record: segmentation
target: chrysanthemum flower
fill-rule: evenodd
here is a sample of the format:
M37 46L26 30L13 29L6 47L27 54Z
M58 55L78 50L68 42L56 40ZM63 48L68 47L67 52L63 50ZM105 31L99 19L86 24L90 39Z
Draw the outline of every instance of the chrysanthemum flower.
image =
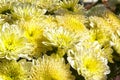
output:
M91 51L89 53L98 55L102 57L107 59L109 62L113 63L113 57L112 52L113 54L113 49L112 49L110 44L108 44L108 43L103 46L104 45L102 45L97 41L91 42L89 37L87 41L87 38L86 40L81 42L76 45L76 47L79 52L81 51L86 52L84 51ZM81 53L82 53L83 52L81 52Z
M30 72L31 73L30 76L30 80L74 80L74 78L71 74L70 70L69 65L65 64L64 60L60 58L61 59L55 59L57 58L50 56L45 56L47 55L43 56L43 58L42 58L38 60L37 59L36 65L33 66Z
M67 14L63 16L57 16L56 18L58 22L59 25L64 27L68 29L69 30L76 32L80 32L78 33L86 31L87 33L87 29L85 25L83 24L87 22L85 21L87 21L83 15L73 15Z
M20 21L18 24L19 26L20 24L20 26L23 30L24 37L28 40L28 42L32 44L33 46L33 50L31 54L28 55L32 56L36 57L34 56L38 57L42 54L40 53L45 53L49 48L50 50L50 48L46 46L41 42L46 41L48 40L43 36L44 29L41 25L40 23L39 25L39 21L34 20L26 21L22 20L24 21Z
M104 18L112 27L113 25L113 29L116 31L119 29L120 32L119 24L120 26L120 19L116 16L118 15L116 15L112 12L108 10L107 10L105 14Z
M108 25L107 21L100 17L95 16L93 17L89 17L90 23L90 32L89 30L90 34L89 32L90 36L90 41L95 42L93 41L98 41L100 44L105 50L109 48L110 49L112 45L110 43L111 39L111 35L115 32L114 31L113 27L109 24Z
M32 21L27 22L23 22L23 25L21 27L23 28L25 37L29 40L29 42L35 43L37 39L41 39L43 34L43 29L39 24L39 23L32 20ZM19 23L19 25L20 25L20 24Z
M102 17L105 21L103 22L106 22L110 25L114 32L119 31L120 31L119 24L120 26L120 19L112 12L105 7L106 6L100 5L98 5L94 7L88 11L88 15L92 16L90 15L94 16L92 15ZM101 21L100 23L102 23ZM98 19L98 21L99 21L99 20Z
M67 50L73 47L79 40L79 35L74 33L75 32L71 32L62 27L56 27L54 28L50 28L49 30L49 28L45 30L44 35L49 41L45 42L43 42L47 45L57 47L58 49L62 49L65 50L66 53L66 49Z
M82 5L78 4L79 2L79 0L64 0L60 1L60 6L57 12L57 14L61 14L72 13L78 13L76 14L80 13L78 14L84 14L84 10L85 11Z
M20 54L23 54L27 52L27 53L31 52L30 48L31 50L31 45L29 44L28 46L27 40L22 36L22 32L20 30L17 25L10 25L7 23L5 23L2 28L2 31L0 33L0 56L1 58L4 57L8 59L15 59L19 58Z
M71 65L73 68L77 70L78 74L82 75L85 79L86 80L106 80L106 75L110 73L109 67L107 65L107 59L106 59L99 55L100 52L99 51L97 52L98 51L93 49L95 48L89 49L84 49L84 47L78 52L74 51L70 51L68 55L68 61ZM94 47L96 48L99 46Z
M97 41L103 46L107 45L105 44L110 45L110 34L108 33L107 35L107 32L103 29L91 29L90 32L90 39L92 42Z
M25 3L18 3L20 4L16 4L13 8L13 10L12 14L14 18L26 20L30 20L36 18L40 18L40 16L44 14L46 11L46 10L39 9L39 8L31 4Z
M110 36L106 33L105 32L104 30L95 30L91 33L90 31L90 42L92 39L92 42L97 41L98 41L99 45L100 43L99 51L102 51L101 56L107 59L108 59L109 62L113 62L112 58L114 57L112 55L113 51L111 47L112 47L110 40ZM107 35L106 36L106 34L107 34Z
M96 16L90 16L89 19L90 25L89 23L90 27L91 28L96 29L96 28L105 30L105 31L109 33L109 34L113 32L114 29L113 26L110 25L104 18Z
M21 65L15 61L11 61L4 59L0 59L0 80L27 80L26 72L25 71Z
M80 71L78 72L80 72L82 76L84 76L86 80L106 80L106 75L110 73L109 69L107 65L107 60L103 59L101 59L98 57L96 57L92 55L92 56L87 54L84 56L85 55L81 55L81 59L80 66L81 64L80 69Z

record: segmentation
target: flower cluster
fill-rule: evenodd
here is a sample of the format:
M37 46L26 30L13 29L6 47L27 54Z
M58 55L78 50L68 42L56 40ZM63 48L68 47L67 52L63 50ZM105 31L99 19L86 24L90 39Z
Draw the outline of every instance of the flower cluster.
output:
M83 6L79 4L79 0L0 0L0 80L82 80L84 77L84 80L108 80L108 75L112 73L111 68L109 64L114 64L117 60L119 63L120 51L120 18L112 12L102 5L98 5L94 7L89 10L85 10Z

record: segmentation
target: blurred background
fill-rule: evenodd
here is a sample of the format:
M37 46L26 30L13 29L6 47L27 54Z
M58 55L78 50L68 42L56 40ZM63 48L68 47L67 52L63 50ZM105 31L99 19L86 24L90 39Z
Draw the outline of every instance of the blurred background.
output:
M105 6L116 14L119 14L120 12L120 0L80 0L80 3L83 4L84 4L85 8L88 9L89 9L94 6L98 4L104 4Z

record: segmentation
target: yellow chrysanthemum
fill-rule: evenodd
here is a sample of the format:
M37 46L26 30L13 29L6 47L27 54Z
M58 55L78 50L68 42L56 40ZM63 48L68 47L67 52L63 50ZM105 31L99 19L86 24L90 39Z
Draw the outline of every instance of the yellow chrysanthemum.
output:
M78 72L82 73L80 74L84 76L86 80L106 80L106 75L110 73L109 69L107 65L107 60L103 59L101 59L98 57L93 56L86 54L88 55L80 55L82 56L81 59L80 66L81 64L80 69L80 71Z
M76 46L75 44L75 48L73 48L70 50L68 50L68 60L72 67L77 70L79 67L77 67L81 65L80 64L81 59L80 58L85 54L92 55L90 56L94 55L99 57L97 58L101 57L107 60L112 63L113 63L113 59L112 61L113 57L112 55L113 51L112 48L108 46L106 46L103 48L97 41L93 42L90 41L86 39L85 40L81 40Z
M118 15L116 15L112 12L108 10L107 10L105 14L104 18L112 27L113 25L113 29L116 31L119 29L120 32L119 24L120 26L120 19L116 16Z
M13 8L13 12L12 13L13 17L19 19L30 20L36 18L40 18L40 16L44 14L46 11L46 10L39 9L39 8L31 4L26 3L22 4L24 3L19 3L18 5L16 4Z
M80 14L84 14L85 11L82 5L78 4L79 2L79 0L63 0L61 1L60 2L60 6L58 10L55 12L58 14L63 14L70 13L75 14L73 13Z
M41 42L46 41L48 40L43 36L44 29L45 28L41 27L41 23L40 25L39 22L35 20L32 20L28 21L21 21L18 23L23 30L24 36L28 41L30 43L33 45L33 50L31 54L28 55L32 56L36 57L34 56L38 57L43 53L45 53L49 48L50 50L50 48L46 46Z
M113 51L110 45L111 44L105 44L104 46L98 43L100 42L96 41L92 42L88 40L84 41L80 43L76 46L78 49L79 52L80 50L84 52L88 50L89 51L91 51L89 53L98 55L105 58L110 62L113 63L113 54L112 56Z
M110 34L106 34L108 33L103 29L93 29L91 30L90 31L90 39L92 42L97 41L103 46L105 46L105 45L110 43Z
M100 5L98 5L94 7L88 11L88 13L91 17L91 15L94 16L92 15L102 17L104 20L104 22L98 22L101 23L105 23L106 22L110 25L114 32L116 32L120 31L119 24L120 26L120 19L112 12L105 7L106 6ZM98 19L95 20L100 21Z
M6 57L8 59L16 59L20 57L20 54L23 54L27 52L27 53L31 52L30 48L31 50L31 45L29 44L28 46L27 40L22 36L22 32L20 30L17 25L10 25L7 23L5 23L2 28L2 31L0 33L0 57L3 58L1 57Z
M22 26L22 29L23 27L25 37L30 41L28 42L35 43L37 39L41 39L43 35L43 29L39 24L39 23L34 21L30 21L28 22L24 22Z
M91 49L86 49L88 50L83 49L82 51L82 49L78 52L76 52L70 51L68 57L68 61L71 65L73 68L77 70L78 74L81 74L85 79L86 80L106 80L106 75L110 73L109 67L107 65L107 59L106 59L102 57L95 53L98 51L91 50L95 48L93 48Z
M21 65L15 61L11 61L4 59L0 59L0 80L27 80L26 72L25 71Z
M62 16L57 16L57 20L59 25L64 27L72 31L77 32L82 32L87 31L87 29L84 24L86 21L85 17L82 15L68 15L70 14Z
M89 29L90 35L90 40L94 42L94 41L98 41L103 47L107 45L110 45L110 42L111 36L114 31L113 25L112 27L110 24L108 24L106 20L103 19L105 18L94 16L95 17L92 16L90 17L89 18L90 22L89 26L90 24L90 31Z
M46 56L42 56L44 57L40 59L38 61L37 59L36 65L33 66L30 72L31 73L30 76L30 80L74 80L74 78L71 74L70 70L69 65L65 64L64 60L62 59L55 59L54 57L48 56L44 55Z
M79 35L74 33L75 32L71 32L62 27L56 27L54 28L50 28L49 30L49 28L45 30L44 35L49 41L48 42L44 42L46 45L53 46L58 48L58 51L60 49L65 50L66 53L66 49L67 50L73 47L79 40Z
M96 28L105 30L108 34L111 34L112 33L114 29L113 26L108 23L104 18L96 16L92 16L88 18L90 19L89 20L90 24L89 22L90 28L96 29Z

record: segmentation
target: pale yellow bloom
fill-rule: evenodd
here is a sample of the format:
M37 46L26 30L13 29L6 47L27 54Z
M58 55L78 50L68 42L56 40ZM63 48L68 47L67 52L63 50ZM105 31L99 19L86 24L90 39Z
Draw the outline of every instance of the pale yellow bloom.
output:
M33 21L35 20L32 20L28 22L23 22L23 23L22 27L24 31L24 35L28 40L29 42L34 43L39 39L41 39L43 35L43 28L38 24L40 23ZM19 25L20 25L20 24L19 23Z
M90 24L89 22L90 28L96 29L96 28L105 30L108 34L112 33L114 29L113 26L108 23L104 18L96 16L90 16L89 18Z
M43 36L44 29L41 25L41 23L40 25L38 20L34 20L26 21L22 20L24 21L21 21L17 24L20 25L21 29L22 27L24 37L28 40L28 42L32 44L33 46L32 53L28 55L30 55L31 56L38 57L43 53L47 53L45 52L51 48L47 46L46 46L41 42L46 41L48 40Z
M74 50L73 52L73 50L69 51L67 61L68 59L68 61L75 70L77 70L78 74L83 76L85 79L86 80L106 80L106 75L110 73L109 66L108 68L107 61L108 63L107 59L103 58L100 54L99 56L100 52L98 51L98 47L100 46L96 45L96 47L89 48L85 48L85 46L81 47L82 48L78 51Z
M86 51L91 51L89 53L98 55L102 57L107 59L109 62L113 63L113 57L112 52L113 54L113 49L112 49L110 44L108 44L108 43L103 46L104 45L102 45L97 41L92 42L91 43L90 38L87 39L83 41L82 41L76 45L77 51L81 52L81 53L85 52ZM83 38L84 38L84 37L83 36ZM84 52L82 52L82 51L83 51Z
M114 32L115 32L119 31L120 33L120 26L119 28L120 23L120 19L116 16L118 15L116 15L112 12L108 10L107 12L106 10L106 13L104 17L105 20L112 26L114 27L112 27Z
M107 45L105 44L110 45L110 36L112 36L108 33L106 33L108 32L103 29L91 29L90 32L90 39L92 42L97 41L103 46Z
M2 28L2 31L0 33L0 56L1 58L4 57L8 59L18 59L19 58L21 54L23 54L27 52L28 53L32 52L31 51L30 48L31 50L31 44L28 44L27 40L22 36L22 32L21 31L18 27L17 25L10 25L7 23L5 23Z
M13 17L18 19L18 20L22 19L27 21L28 20L39 18L41 17L39 16L41 16L47 11L45 10L39 9L38 7L31 4L23 3L19 3L19 4L14 6L13 8L12 15Z
M58 22L59 26L61 26L67 28L67 29L72 31L75 32L79 32L79 33L83 32L87 32L87 29L85 25L83 24L86 23L87 19L86 21L85 16L81 15L73 15L67 14L63 16L57 16L56 18Z
M62 49L66 52L67 50L72 48L79 40L79 35L74 33L74 32L69 31L62 27L57 27L53 28L50 28L49 30L49 28L45 30L44 35L49 41L43 43L49 46L53 46L58 48L59 49L57 50Z
M81 55L81 59L80 66L81 64L80 69L80 71L78 72L82 73L80 74L84 76L86 80L106 80L106 75L110 73L110 71L107 65L107 60L103 58L104 59L97 57L96 57L92 55L87 54L85 55Z
M104 20L101 21L97 19L95 20L99 22L99 24L102 23L100 24L105 24L107 21L107 25L108 23L111 27L114 33L115 32L120 31L119 24L120 26L120 19L116 16L118 15L116 15L105 7L104 5L98 5L94 7L88 11L88 15L92 16L90 15L95 16L101 17L105 20L103 21ZM100 19L100 18L99 17L99 19Z
M49 56L44 55L43 58L38 59L36 63L37 64L33 66L30 72L31 73L30 76L30 80L74 80L74 78L71 74L70 70L69 65L65 64L64 59L61 58L59 59L60 58L56 59L55 57Z
M10 59L10 61L5 59L0 59L0 80L27 80L26 72L25 71L21 65L15 61L11 61Z

